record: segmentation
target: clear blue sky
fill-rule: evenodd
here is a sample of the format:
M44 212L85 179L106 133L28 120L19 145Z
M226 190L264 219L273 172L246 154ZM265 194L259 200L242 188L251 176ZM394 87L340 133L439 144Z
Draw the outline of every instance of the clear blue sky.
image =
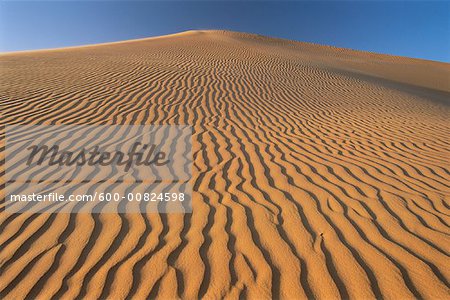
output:
M0 0L0 52L32 49L51 48L114 41L160 35L192 29L225 29L248 32L303 41L349 48L450 62L450 1L442 1L275 1L139 1L135 2L127 1L36 1Z

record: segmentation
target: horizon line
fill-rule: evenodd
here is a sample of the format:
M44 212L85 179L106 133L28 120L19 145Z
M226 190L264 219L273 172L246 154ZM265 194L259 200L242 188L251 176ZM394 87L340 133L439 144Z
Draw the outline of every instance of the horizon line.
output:
M0 56L7 55L20 54L34 52L58 51L82 48L87 48L99 46L103 46L148 40L162 38L166 38L188 33L221 31L225 32L246 34L266 37L266 38L283 40L292 42L309 44L319 46L328 47L366 53L389 56L394 57L398 57L426 61L448 64L450 64L450 59L445 61L443 60L435 60L426 58L401 55L396 54L372 51L364 49L358 49L338 46L308 41L303 41L279 37L256 33L224 29L187 29L185 30L161 35L133 38L124 40L100 42L99 43L87 44L64 46L52 48L44 48L30 49L7 51L0 51ZM262 0L254 0L258 2ZM335 1L337 0L330 0Z

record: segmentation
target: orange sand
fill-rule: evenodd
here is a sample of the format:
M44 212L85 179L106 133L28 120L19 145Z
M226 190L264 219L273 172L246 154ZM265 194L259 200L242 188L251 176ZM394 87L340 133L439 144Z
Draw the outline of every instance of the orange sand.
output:
M170 36L91 46L0 55L0 99L3 124L190 124L194 126L193 214L14 214L0 213L0 296L5 299L144 298L264 298L373 299L450 298L450 203L450 124L450 64L342 49L239 33L215 31L191 31Z

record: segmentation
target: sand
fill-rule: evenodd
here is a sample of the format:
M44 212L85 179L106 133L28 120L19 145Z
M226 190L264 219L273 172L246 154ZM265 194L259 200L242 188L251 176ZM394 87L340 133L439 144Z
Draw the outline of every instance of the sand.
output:
M194 127L193 212L188 214L13 214L0 211L0 297L8 299L69 299L220 298L377 299L449 299L450 261L450 163L450 64L378 54L224 31L191 31L164 37L64 49L1 54L0 94L2 124L190 124Z

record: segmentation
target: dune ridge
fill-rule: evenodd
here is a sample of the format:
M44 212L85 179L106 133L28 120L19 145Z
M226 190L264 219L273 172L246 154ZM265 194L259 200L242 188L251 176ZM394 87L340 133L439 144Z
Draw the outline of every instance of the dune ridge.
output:
M0 98L3 124L190 124L194 127L193 214L12 214L0 212L0 297L37 299L84 298L94 299L195 298L329 298L374 299L449 298L450 188L449 64L324 46L227 31L191 31L164 37L93 46L0 55Z

